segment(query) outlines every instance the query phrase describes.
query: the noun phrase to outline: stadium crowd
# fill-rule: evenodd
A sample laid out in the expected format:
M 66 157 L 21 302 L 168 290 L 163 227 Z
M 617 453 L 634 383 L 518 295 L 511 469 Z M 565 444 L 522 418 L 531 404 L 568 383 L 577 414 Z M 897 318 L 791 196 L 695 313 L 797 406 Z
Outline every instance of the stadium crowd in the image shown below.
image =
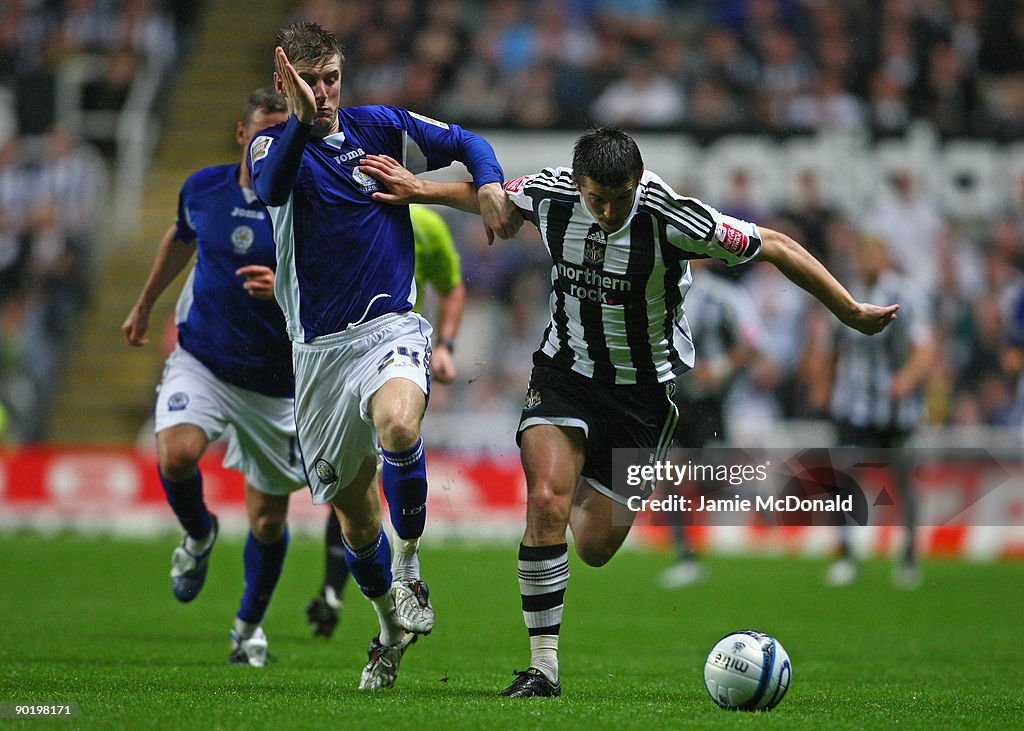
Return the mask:
M 1024 128 L 1024 8 L 1011 1 L 949 0 L 731 0 L 688 2 L 665 0 L 490 0 L 386 1 L 372 4 L 356 0 L 300 0 L 295 18 L 320 22 L 348 41 L 348 103 L 390 103 L 474 125 L 530 129 L 577 128 L 594 123 L 715 135 L 737 131 L 787 133 L 828 128 L 865 128 L 881 134 L 902 133 L 916 119 L 926 119 L 945 135 L 1017 136 Z
M 139 69 L 147 63 L 165 78 L 186 46 L 197 3 L 145 0 L 12 0 L 0 4 L 0 418 L 0 440 L 33 442 L 45 439 L 55 377 L 72 340 L 75 324 L 90 293 L 99 221 L 106 204 L 103 192 L 116 149 L 112 131 Z M 78 110 L 67 108 L 74 101 L 61 96 L 61 78 L 77 77 Z M 69 126 L 69 113 L 100 113 L 101 124 Z
M 1002 141 L 1024 135 L 1024 9 L 1017 2 L 966 0 L 734 0 L 726 2 L 651 0 L 489 0 L 381 0 L 297 0 L 292 19 L 320 21 L 348 42 L 343 104 L 388 103 L 480 128 L 581 129 L 592 122 L 683 133 L 700 142 L 729 132 L 787 134 L 843 129 L 898 136 L 920 122 L 947 136 L 981 136 Z M 83 108 L 117 110 L 140 63 L 153 63 L 168 73 L 186 48 L 200 4 L 167 0 L 11 0 L 0 12 L 0 404 L 15 417 L 8 438 L 34 440 L 45 437 L 45 398 L 64 343 L 87 292 L 103 167 L 92 147 L 57 126 L 56 77 L 64 62 L 83 55 L 103 58 L 104 73 L 83 88 Z M 842 277 L 849 271 L 853 242 L 864 235 L 886 235 L 885 221 L 913 219 L 926 234 L 888 240 L 895 264 L 920 276 L 932 299 L 940 355 L 927 385 L 930 423 L 1017 425 L 1021 293 L 1024 280 L 1024 185 L 1002 215 L 984 223 L 957 221 L 909 175 L 895 176 L 863 219 L 851 220 L 822 200 L 820 181 L 807 174 L 792 202 L 775 210 L 761 210 L 743 196 L 749 182 L 736 177 L 733 197 L 708 201 L 728 213 L 792 233 Z M 540 243 L 488 247 L 476 222 L 449 214 L 462 253 L 470 306 L 484 324 L 466 329 L 475 346 L 461 348 L 488 361 L 459 384 L 432 396 L 432 410 L 496 409 L 517 412 L 544 315 L 549 261 Z M 798 291 L 779 299 L 768 267 L 749 267 L 737 277 L 762 311 L 768 346 L 735 389 L 738 419 L 820 417 L 821 409 L 805 386 L 815 355 L 802 345 L 822 343 L 822 314 Z M 670 181 L 681 191 L 702 197 L 699 181 Z M 109 144 L 98 138 L 93 145 L 109 156 Z

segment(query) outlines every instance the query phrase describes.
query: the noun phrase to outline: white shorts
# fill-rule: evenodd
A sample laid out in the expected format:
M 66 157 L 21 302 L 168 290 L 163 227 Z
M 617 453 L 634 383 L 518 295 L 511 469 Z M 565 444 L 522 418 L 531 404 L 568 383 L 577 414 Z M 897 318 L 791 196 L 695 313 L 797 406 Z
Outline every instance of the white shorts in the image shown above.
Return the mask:
M 429 362 L 431 326 L 417 313 L 385 315 L 341 332 L 319 337 L 309 343 L 293 343 L 293 360 L 296 379 L 296 422 L 299 441 L 314 503 L 329 503 L 338 491 L 352 482 L 365 458 L 377 455 L 377 436 L 369 413 L 370 399 L 388 380 L 402 377 L 417 384 L 426 396 L 429 392 Z
M 286 495 L 305 486 L 306 482 L 298 446 L 294 420 L 294 403 L 292 399 L 267 396 L 226 383 L 215 376 L 199 360 L 178 346 L 168 357 L 160 385 L 155 410 L 155 432 L 181 424 L 190 424 L 201 428 L 211 442 L 218 438 L 228 426 L 233 427 L 223 465 L 242 472 L 248 483 L 261 492 L 272 495 Z

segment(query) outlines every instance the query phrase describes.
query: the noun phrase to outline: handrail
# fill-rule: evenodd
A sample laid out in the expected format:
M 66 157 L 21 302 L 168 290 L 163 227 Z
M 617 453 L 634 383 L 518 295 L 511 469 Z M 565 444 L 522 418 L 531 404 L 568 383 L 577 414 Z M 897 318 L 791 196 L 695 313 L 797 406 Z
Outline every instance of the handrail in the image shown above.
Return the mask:
M 161 73 L 151 62 L 144 62 L 135 74 L 123 107 L 117 113 L 103 110 L 91 111 L 83 110 L 83 89 L 87 83 L 103 77 L 107 58 L 96 54 L 78 54 L 64 61 L 58 71 L 55 90 L 62 114 L 61 123 L 73 133 L 85 139 L 113 140 L 116 144 L 116 156 L 113 167 L 113 194 L 110 200 L 117 214 L 109 218 L 113 224 L 112 234 L 119 240 L 137 228 L 141 221 L 141 202 L 145 177 L 159 132 L 155 117 L 151 112 L 160 85 Z M 111 238 L 103 235 L 99 241 L 106 241 Z
M 157 118 L 151 111 L 159 88 L 161 75 L 154 65 L 147 62 L 137 72 L 123 108 L 120 113 L 117 126 L 117 161 L 115 169 L 114 210 L 118 213 L 115 217 L 115 232 L 121 237 L 134 231 L 141 224 L 141 205 L 146 174 L 159 133 Z

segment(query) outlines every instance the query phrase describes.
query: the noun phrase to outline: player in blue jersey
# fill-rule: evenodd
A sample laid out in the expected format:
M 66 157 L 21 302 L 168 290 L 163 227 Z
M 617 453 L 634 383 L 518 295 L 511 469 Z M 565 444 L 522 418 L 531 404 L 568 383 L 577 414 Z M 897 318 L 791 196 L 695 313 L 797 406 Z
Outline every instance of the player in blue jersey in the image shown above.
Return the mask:
M 177 303 L 178 346 L 168 358 L 159 390 L 155 416 L 160 479 L 169 503 L 186 533 L 172 557 L 172 592 L 180 602 L 191 602 L 202 588 L 218 529 L 217 519 L 205 506 L 199 461 L 209 443 L 233 426 L 224 465 L 243 472 L 250 531 L 244 552 L 245 588 L 232 631 L 231 663 L 263 666 L 267 659 L 267 638 L 260 625 L 282 568 L 288 542 L 286 522 L 289 494 L 306 483 L 298 453 L 293 414 L 294 380 L 284 319 L 273 295 L 275 256 L 270 220 L 252 190 L 248 168 L 242 163 L 216 166 L 196 172 L 187 179 L 180 192 L 177 219 L 161 240 L 151 273 L 122 329 L 129 346 L 146 345 L 151 306 L 197 252 L 197 259 Z M 235 135 L 244 152 L 254 134 L 287 118 L 286 101 L 273 90 L 263 89 L 249 95 Z
M 415 255 L 415 281 L 418 292 L 429 286 L 438 296 L 436 316 L 436 345 L 432 350 L 430 362 L 431 383 L 451 384 L 456 376 L 456 364 L 454 358 L 454 342 L 460 325 L 466 298 L 466 291 L 462 280 L 460 259 L 450 230 L 441 214 L 424 206 L 410 206 L 410 215 L 414 233 Z M 344 543 L 336 512 L 331 508 L 325 532 L 325 566 L 324 581 L 319 593 L 306 606 L 306 616 L 315 636 L 331 637 L 339 620 L 344 589 L 350 574 L 345 557 Z M 414 311 L 422 312 L 419 301 Z
M 376 688 L 393 686 L 402 654 L 416 636 L 432 630 L 434 618 L 427 588 L 419 576 L 418 545 L 424 527 L 427 484 L 420 425 L 427 401 L 431 326 L 411 309 L 415 303 L 413 235 L 407 207 L 391 207 L 372 198 L 380 184 L 358 169 L 358 161 L 368 154 L 390 155 L 418 172 L 462 161 L 474 179 L 474 197 L 489 230 L 507 239 L 522 221 L 502 190 L 503 173 L 488 142 L 464 129 L 391 106 L 339 107 L 344 55 L 335 35 L 310 22 L 285 27 L 276 37 L 275 83 L 293 112 L 287 122 L 257 135 L 250 145 L 249 163 L 257 194 L 272 216 L 278 259 L 275 293 L 283 310 L 292 342 L 296 389 L 296 427 L 315 504 L 331 503 L 338 513 L 351 573 L 378 613 L 380 634 L 372 639 L 359 687 Z M 389 541 L 382 529 L 380 494 L 374 487 L 378 438 L 382 452 L 382 482 L 397 538 L 393 568 Z

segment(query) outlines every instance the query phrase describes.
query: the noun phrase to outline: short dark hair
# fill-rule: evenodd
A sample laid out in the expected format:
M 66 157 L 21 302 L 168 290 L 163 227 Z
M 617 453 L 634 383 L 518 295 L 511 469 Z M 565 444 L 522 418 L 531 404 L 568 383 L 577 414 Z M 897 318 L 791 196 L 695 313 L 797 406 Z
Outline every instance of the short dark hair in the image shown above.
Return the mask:
M 644 164 L 637 144 L 630 136 L 618 129 L 602 127 L 587 132 L 576 141 L 573 153 L 572 169 L 577 181 L 581 182 L 585 176 L 598 184 L 607 187 L 623 186 L 639 180 L 643 172 Z
M 302 22 L 291 24 L 281 29 L 277 34 L 275 40 L 275 47 L 280 46 L 285 52 L 289 60 L 293 65 L 297 63 L 323 63 L 338 57 L 341 68 L 344 68 L 345 60 L 343 47 L 334 33 L 313 22 Z
M 262 87 L 251 92 L 243 106 L 242 117 L 243 124 L 248 125 L 256 111 L 260 110 L 267 114 L 277 112 L 288 112 L 287 100 L 272 87 Z

